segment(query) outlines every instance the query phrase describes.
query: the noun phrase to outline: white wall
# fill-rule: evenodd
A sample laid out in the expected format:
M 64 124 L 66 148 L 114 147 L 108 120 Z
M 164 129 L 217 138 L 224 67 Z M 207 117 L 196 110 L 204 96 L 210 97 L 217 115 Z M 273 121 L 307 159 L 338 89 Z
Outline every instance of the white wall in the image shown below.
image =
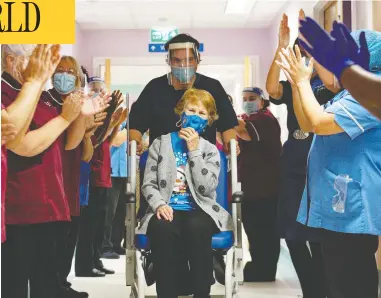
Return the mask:
M 373 5 L 372 0 L 365 0 L 361 1 L 352 1 L 352 30 L 367 29 L 372 29 L 373 23 Z M 381 12 L 379 12 L 380 16 Z
M 273 54 L 273 58 L 278 45 L 278 39 L 279 27 L 280 23 L 283 13 L 287 14 L 290 30 L 290 44 L 292 45 L 298 35 L 298 22 L 299 10 L 303 9 L 306 15 L 313 17 L 313 11 L 314 7 L 318 1 L 314 0 L 315 1 L 290 1 L 288 5 L 285 6 L 283 11 L 278 14 L 269 30 L 271 43 L 270 42 L 271 48 L 269 49 Z M 285 105 L 276 106 L 272 104 L 271 110 L 279 120 L 282 131 L 282 142 L 286 141 L 288 137 L 287 122 L 287 109 Z M 286 78 L 281 71 L 281 80 L 286 80 Z M 267 78 L 263 78 L 264 82 Z

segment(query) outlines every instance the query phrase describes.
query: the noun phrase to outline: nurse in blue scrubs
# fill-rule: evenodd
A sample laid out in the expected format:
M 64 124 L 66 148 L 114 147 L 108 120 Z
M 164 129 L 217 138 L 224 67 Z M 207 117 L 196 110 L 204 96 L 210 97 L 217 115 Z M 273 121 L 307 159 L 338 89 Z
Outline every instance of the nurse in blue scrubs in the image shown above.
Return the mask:
M 313 230 L 301 224 L 296 221 L 306 179 L 306 169 L 308 153 L 313 139 L 313 134 L 303 130 L 299 123 L 294 110 L 294 89 L 291 83 L 280 79 L 281 70 L 275 62 L 279 58 L 279 49 L 270 68 L 266 82 L 266 86 L 272 104 L 287 106 L 287 127 L 289 134 L 287 140 L 283 145 L 283 151 L 281 161 L 280 184 L 278 204 L 278 232 L 280 237 L 285 239 L 291 259 L 299 280 L 302 292 L 304 298 L 332 298 L 326 288 L 326 281 L 320 243 L 320 236 Z M 334 76 L 315 64 L 316 71 L 312 76 L 310 82 L 314 95 L 320 104 L 324 104 L 331 100 L 339 90 L 334 83 Z M 290 44 L 290 29 L 288 25 L 288 17 L 283 15 L 279 31 L 279 40 L 278 49 L 286 47 Z M 295 40 L 294 46 L 299 44 L 299 38 Z M 300 18 L 304 16 L 301 13 Z
M 300 100 L 294 102 L 294 107 L 299 123 L 304 130 L 315 133 L 308 160 L 307 173 L 307 182 L 299 212 L 298 221 L 310 227 L 319 229 L 326 272 L 332 296 L 336 298 L 378 298 L 378 281 L 375 254 L 378 247 L 378 236 L 381 232 L 381 122 L 355 100 L 347 90 L 343 90 L 328 103 L 321 108 L 314 96 L 309 82 L 313 67 L 312 63 L 306 66 L 297 47 L 296 52 L 283 50 L 282 63 L 278 63 L 285 72 L 300 96 Z M 369 70 L 381 77 L 381 33 L 369 30 L 364 30 L 370 54 Z M 359 44 L 359 32 L 354 32 L 353 36 Z

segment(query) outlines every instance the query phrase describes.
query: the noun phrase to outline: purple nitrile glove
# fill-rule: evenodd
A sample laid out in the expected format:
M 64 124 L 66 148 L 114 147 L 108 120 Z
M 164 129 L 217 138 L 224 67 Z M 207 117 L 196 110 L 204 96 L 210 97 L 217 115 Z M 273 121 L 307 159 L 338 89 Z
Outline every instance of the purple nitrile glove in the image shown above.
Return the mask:
M 335 20 L 333 24 L 333 29 L 331 32 L 331 37 L 335 38 L 338 43 L 344 44 L 347 46 L 347 50 L 348 58 L 369 72 L 370 55 L 365 35 L 365 32 L 361 32 L 359 38 L 360 47 L 359 48 L 355 40 L 350 33 L 349 29 L 342 23 L 339 23 Z
M 299 29 L 301 33 L 311 46 L 310 46 L 301 39 L 300 40 L 301 46 L 315 58 L 317 62 L 330 71 L 339 79 L 344 69 L 356 63 L 349 58 L 349 56 L 346 42 L 346 38 L 339 41 L 332 37 L 311 18 L 307 17 L 306 20 L 300 20 L 301 27 Z

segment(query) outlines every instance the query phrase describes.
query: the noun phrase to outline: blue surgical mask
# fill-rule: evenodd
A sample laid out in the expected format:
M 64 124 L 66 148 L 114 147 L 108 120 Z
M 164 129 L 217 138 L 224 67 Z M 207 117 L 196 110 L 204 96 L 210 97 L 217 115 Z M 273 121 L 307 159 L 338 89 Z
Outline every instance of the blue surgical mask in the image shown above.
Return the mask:
M 208 120 L 206 119 L 204 119 L 197 115 L 188 115 L 185 113 L 183 113 L 181 118 L 182 128 L 186 128 L 190 127 L 194 129 L 198 134 L 201 134 L 207 126 L 208 124 Z
M 56 73 L 53 78 L 53 85 L 57 92 L 62 95 L 66 95 L 70 93 L 75 90 L 76 86 L 76 76 L 70 74 L 64 73 Z
M 196 72 L 194 67 L 171 67 L 171 72 L 176 79 L 180 81 L 180 83 L 184 83 L 182 84 L 188 83 L 191 81 L 194 76 Z
M 258 112 L 259 108 L 257 102 L 253 101 L 247 101 L 243 102 L 243 109 L 244 111 L 248 116 L 254 113 Z

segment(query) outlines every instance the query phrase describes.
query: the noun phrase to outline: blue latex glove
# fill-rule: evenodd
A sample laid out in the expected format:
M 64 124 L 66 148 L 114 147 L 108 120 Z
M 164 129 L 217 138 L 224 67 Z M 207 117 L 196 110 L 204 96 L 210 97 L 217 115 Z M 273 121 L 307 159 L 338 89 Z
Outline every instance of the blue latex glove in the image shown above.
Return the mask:
M 369 72 L 370 55 L 365 34 L 365 32 L 361 32 L 359 37 L 360 49 L 355 40 L 351 35 L 349 30 L 343 23 L 339 23 L 334 20 L 333 26 L 333 30 L 331 31 L 331 35 L 338 43 L 347 45 L 347 48 L 346 48 L 349 59 L 351 60 Z
M 324 67 L 333 73 L 339 79 L 345 68 L 355 64 L 355 62 L 350 59 L 348 49 L 348 42 L 346 38 L 344 38 L 337 40 L 332 37 L 311 18 L 307 17 L 306 20 L 300 20 L 301 27 L 300 28 L 300 32 L 312 47 L 311 47 L 302 40 L 299 41 L 302 47 L 308 52 Z M 340 30 L 336 34 L 341 35 Z

